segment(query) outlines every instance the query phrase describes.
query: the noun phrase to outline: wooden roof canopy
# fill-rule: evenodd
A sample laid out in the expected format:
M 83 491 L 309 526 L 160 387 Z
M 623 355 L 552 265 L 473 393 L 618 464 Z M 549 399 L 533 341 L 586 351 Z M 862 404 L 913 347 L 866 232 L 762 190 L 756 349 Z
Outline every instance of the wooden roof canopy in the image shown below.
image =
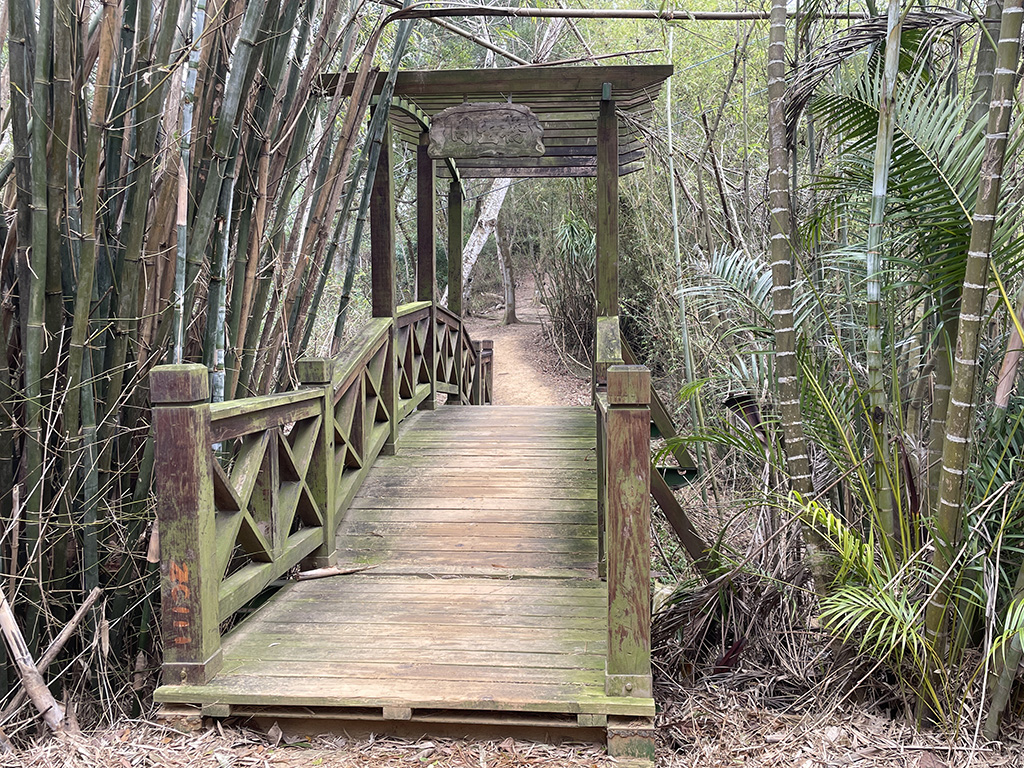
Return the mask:
M 545 154 L 541 157 L 494 157 L 456 160 L 462 178 L 596 177 L 597 173 L 597 121 L 603 93 L 609 93 L 621 118 L 618 122 L 618 167 L 620 176 L 639 170 L 645 147 L 632 117 L 642 121 L 650 115 L 662 84 L 672 73 L 672 65 L 625 65 L 419 71 L 400 71 L 397 77 L 390 115 L 393 130 L 405 141 L 416 146 L 427 122 L 438 112 L 463 103 L 506 102 L 528 106 L 539 119 L 544 131 Z M 328 93 L 337 87 L 337 76 L 326 75 L 322 82 Z M 450 174 L 446 163 L 437 163 L 439 175 Z M 378 75 L 375 93 L 384 86 L 385 74 Z M 349 92 L 354 78 L 350 75 L 343 87 Z

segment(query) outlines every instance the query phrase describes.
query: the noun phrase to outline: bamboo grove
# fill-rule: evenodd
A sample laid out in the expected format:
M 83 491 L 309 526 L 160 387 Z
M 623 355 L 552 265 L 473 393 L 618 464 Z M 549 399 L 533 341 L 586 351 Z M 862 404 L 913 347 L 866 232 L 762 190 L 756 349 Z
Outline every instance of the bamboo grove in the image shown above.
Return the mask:
M 82 3 L 16 0 L 7 7 L 10 107 L 2 116 L 14 152 L 3 168 L 3 363 L 0 372 L 4 418 L 0 439 L 0 514 L 5 522 L 3 569 L 33 653 L 39 654 L 88 592 L 100 584 L 107 589 L 102 610 L 95 610 L 89 634 L 104 637 L 98 653 L 132 659 L 132 665 L 111 664 L 108 694 L 152 683 L 153 592 L 159 544 L 148 501 L 153 470 L 148 423 L 147 373 L 160 362 L 203 361 L 209 366 L 215 399 L 265 393 L 289 382 L 291 363 L 330 334 L 314 334 L 314 323 L 343 334 L 347 303 L 321 306 L 327 276 L 349 222 L 356 219 L 358 180 L 370 160 L 359 139 L 371 96 L 371 67 L 378 38 L 367 33 L 383 12 L 362 2 L 257 0 Z M 364 66 L 351 96 L 320 92 L 322 72 L 345 72 L 360 55 Z

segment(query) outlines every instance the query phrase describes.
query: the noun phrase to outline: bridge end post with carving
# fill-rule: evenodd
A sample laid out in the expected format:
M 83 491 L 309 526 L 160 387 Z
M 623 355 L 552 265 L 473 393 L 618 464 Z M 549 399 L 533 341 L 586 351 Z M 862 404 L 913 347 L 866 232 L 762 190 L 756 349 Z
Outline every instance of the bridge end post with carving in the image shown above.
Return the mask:
M 153 406 L 155 477 L 157 513 L 161 547 L 161 596 L 164 645 L 163 684 L 201 684 L 209 681 L 222 665 L 219 625 L 219 588 L 221 574 L 216 573 L 216 529 L 211 440 L 208 370 L 204 365 L 160 365 L 150 375 L 151 402 Z

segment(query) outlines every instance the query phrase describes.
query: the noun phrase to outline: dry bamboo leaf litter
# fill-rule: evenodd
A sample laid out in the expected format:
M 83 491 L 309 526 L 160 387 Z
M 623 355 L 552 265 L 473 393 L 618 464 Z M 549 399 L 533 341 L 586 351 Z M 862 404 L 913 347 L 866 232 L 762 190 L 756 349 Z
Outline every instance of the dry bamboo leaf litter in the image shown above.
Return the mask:
M 573 768 L 621 768 L 621 764 L 606 755 L 602 747 L 591 745 L 549 745 L 515 740 L 467 741 L 434 738 L 412 741 L 383 737 L 356 740 L 330 735 L 296 743 L 276 746 L 268 735 L 247 730 L 224 727 L 220 733 L 215 727 L 198 734 L 185 734 L 143 721 L 134 721 L 81 737 L 48 738 L 35 745 L 12 754 L 0 756 L 0 766 L 23 768 L 260 768 L 408 768 L 413 765 L 434 768 L 511 768 L 541 766 Z
M 779 712 L 754 705 L 747 696 L 734 690 L 707 688 L 676 693 L 674 701 L 666 705 L 657 720 L 660 741 L 659 764 L 667 768 L 834 768 L 1010 768 L 1024 768 L 1024 740 L 1019 728 L 997 744 L 974 743 L 969 732 L 954 740 L 936 732 L 917 731 L 914 727 L 852 705 L 823 713 L 798 714 Z
M 660 768 L 967 768 L 1024 768 L 1024 741 L 1019 730 L 1000 745 L 972 745 L 969 736 L 952 742 L 938 733 L 918 733 L 911 726 L 853 707 L 818 715 L 777 712 L 755 706 L 735 691 L 708 689 L 691 691 L 666 704 L 658 718 Z M 0 756 L 0 766 L 27 768 L 361 768 L 480 768 L 524 768 L 538 766 L 557 768 L 624 768 L 624 764 L 607 756 L 602 747 L 591 745 L 550 745 L 513 739 L 476 741 L 429 738 L 412 741 L 379 736 L 358 740 L 333 735 L 275 746 L 272 736 L 241 728 L 210 728 L 200 734 L 186 734 L 144 721 L 131 721 L 87 736 L 50 738 L 12 755 Z

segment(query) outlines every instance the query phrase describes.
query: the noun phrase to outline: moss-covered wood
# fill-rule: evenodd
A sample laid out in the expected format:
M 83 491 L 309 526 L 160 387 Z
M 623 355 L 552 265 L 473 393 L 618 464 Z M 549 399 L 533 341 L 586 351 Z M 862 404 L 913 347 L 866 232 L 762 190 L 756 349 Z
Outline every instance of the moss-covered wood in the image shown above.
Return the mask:
M 617 366 L 609 367 L 607 390 L 601 405 L 606 457 L 605 461 L 607 504 L 606 542 L 609 603 L 606 689 L 607 695 L 650 697 L 652 693 L 650 662 L 650 465 L 649 428 L 650 372 L 642 366 Z

